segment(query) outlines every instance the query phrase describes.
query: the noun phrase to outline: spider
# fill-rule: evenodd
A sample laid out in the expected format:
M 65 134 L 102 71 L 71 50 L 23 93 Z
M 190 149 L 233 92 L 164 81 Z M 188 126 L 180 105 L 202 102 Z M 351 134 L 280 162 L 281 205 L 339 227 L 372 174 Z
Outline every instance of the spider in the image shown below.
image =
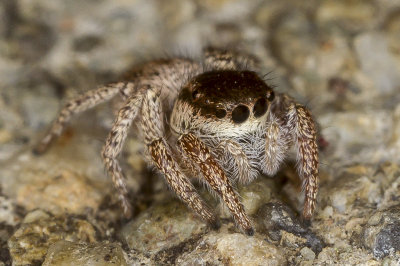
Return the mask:
M 256 60 L 250 56 L 237 52 L 213 48 L 204 49 L 202 57 L 198 60 L 181 57 L 148 62 L 130 71 L 124 80 L 91 90 L 68 102 L 61 111 L 47 134 L 36 147 L 34 151 L 39 154 L 45 152 L 49 146 L 63 131 L 71 117 L 110 99 L 119 94 L 125 102 L 119 112 L 105 143 L 102 153 L 103 162 L 115 187 L 125 215 L 129 218 L 133 211 L 127 197 L 128 192 L 124 176 L 117 159 L 133 121 L 137 120 L 137 130 L 145 145 L 145 158 L 163 174 L 171 190 L 200 217 L 212 225 L 218 227 L 218 220 L 206 203 L 201 198 L 190 181 L 190 177 L 197 177 L 203 182 L 225 202 L 237 226 L 248 235 L 254 235 L 253 225 L 242 204 L 233 184 L 251 182 L 261 172 L 271 176 L 275 174 L 286 156 L 291 146 L 295 146 L 298 162 L 297 166 L 305 194 L 303 217 L 310 220 L 315 208 L 318 185 L 318 152 L 316 140 L 316 128 L 311 113 L 304 107 L 285 94 L 275 92 L 254 70 L 257 64 Z

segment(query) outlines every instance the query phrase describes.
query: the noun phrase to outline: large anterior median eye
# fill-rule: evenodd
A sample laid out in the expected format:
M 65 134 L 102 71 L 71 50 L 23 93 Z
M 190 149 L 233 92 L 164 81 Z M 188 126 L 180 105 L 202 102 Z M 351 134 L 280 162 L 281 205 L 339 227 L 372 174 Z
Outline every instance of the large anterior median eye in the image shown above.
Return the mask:
M 260 117 L 265 114 L 268 108 L 268 104 L 265 98 L 261 98 L 257 100 L 253 108 L 253 113 L 256 118 Z
M 234 123 L 241 123 L 245 121 L 246 121 L 249 116 L 250 112 L 248 108 L 249 107 L 247 107 L 243 105 L 238 105 L 232 112 L 232 119 Z

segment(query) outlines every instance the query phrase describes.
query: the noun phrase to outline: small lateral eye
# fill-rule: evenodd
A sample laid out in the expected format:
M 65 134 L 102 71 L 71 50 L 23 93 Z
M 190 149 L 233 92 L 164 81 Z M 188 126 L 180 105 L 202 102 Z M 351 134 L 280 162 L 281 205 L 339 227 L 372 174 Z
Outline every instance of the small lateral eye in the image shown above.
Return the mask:
M 198 90 L 196 89 L 195 90 L 194 89 L 192 93 L 192 97 L 195 101 L 196 100 L 199 98 L 200 94 Z
M 268 107 L 267 100 L 265 98 L 261 98 L 257 100 L 253 108 L 253 113 L 256 118 L 260 117 L 265 114 L 268 109 Z
M 268 101 L 270 101 L 270 102 L 274 100 L 275 96 L 275 95 L 274 91 L 270 90 L 272 91 L 269 91 L 269 95 L 267 97 Z
M 245 121 L 246 121 L 249 116 L 250 112 L 248 108 L 249 107 L 247 107 L 243 105 L 238 105 L 232 112 L 232 119 L 234 123 L 241 123 Z
M 216 117 L 220 119 L 224 118 L 225 117 L 227 113 L 225 109 L 217 109 L 215 113 Z

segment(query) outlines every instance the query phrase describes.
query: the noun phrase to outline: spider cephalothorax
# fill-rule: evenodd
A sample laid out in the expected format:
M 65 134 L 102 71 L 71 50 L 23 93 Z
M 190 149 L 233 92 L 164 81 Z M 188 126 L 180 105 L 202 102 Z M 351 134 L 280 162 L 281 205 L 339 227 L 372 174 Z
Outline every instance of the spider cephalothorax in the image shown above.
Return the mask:
M 203 73 L 195 77 L 186 84 L 181 90 L 175 103 L 171 119 L 171 127 L 175 132 L 196 131 L 200 131 L 204 134 L 209 135 L 225 135 L 225 136 L 242 134 L 246 131 L 251 131 L 262 123 L 262 118 L 268 110 L 268 106 L 274 97 L 274 93 L 270 87 L 266 85 L 264 81 L 260 79 L 256 73 L 251 71 L 227 70 L 217 70 Z
M 208 49 L 200 61 L 183 58 L 178 58 L 150 62 L 132 72 L 126 81 L 111 84 L 88 92 L 82 96 L 69 102 L 61 111 L 48 134 L 34 150 L 39 153 L 44 152 L 52 141 L 60 135 L 73 114 L 81 112 L 109 99 L 118 94 L 125 100 L 125 105 L 120 110 L 102 152 L 104 163 L 114 183 L 123 207 L 125 215 L 131 216 L 131 205 L 127 198 L 127 190 L 123 174 L 117 160 L 130 127 L 134 119 L 138 118 L 140 132 L 146 146 L 145 151 L 147 160 L 163 174 L 167 182 L 176 195 L 201 217 L 215 226 L 218 220 L 197 193 L 189 178 L 193 176 L 203 181 L 225 202 L 238 226 L 250 236 L 254 233 L 253 227 L 233 187 L 234 182 L 248 183 L 261 172 L 270 175 L 275 174 L 291 146 L 296 146 L 298 161 L 298 168 L 305 192 L 303 216 L 310 219 L 314 211 L 318 184 L 318 157 L 315 126 L 311 115 L 307 109 L 284 94 L 277 94 L 253 71 L 248 70 L 245 66 L 249 65 L 254 67 L 254 60 L 242 54 L 214 49 Z M 169 114 L 166 120 L 164 114 Z

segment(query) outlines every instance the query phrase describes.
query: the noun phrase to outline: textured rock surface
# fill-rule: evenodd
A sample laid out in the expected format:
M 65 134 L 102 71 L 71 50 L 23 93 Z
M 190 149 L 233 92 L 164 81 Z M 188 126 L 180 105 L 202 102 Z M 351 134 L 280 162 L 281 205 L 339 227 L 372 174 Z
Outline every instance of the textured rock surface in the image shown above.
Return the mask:
M 127 265 L 122 248 L 116 244 L 107 243 L 85 244 L 79 244 L 67 241 L 61 240 L 50 246 L 47 252 L 45 260 L 43 263 L 44 266 L 57 265 L 97 265 L 101 266 L 112 265 Z
M 223 226 L 219 233 L 211 232 L 195 242 L 189 249 L 177 254 L 177 257 L 172 261 L 162 261 L 168 263 L 175 263 L 178 265 L 243 265 L 249 264 L 254 265 L 281 265 L 286 263 L 286 259 L 283 252 L 277 247 L 267 242 L 260 236 L 256 236 L 251 238 L 247 237 L 241 233 L 229 232 L 229 228 Z
M 400 2 L 387 0 L 328 0 L 324 1 L 264 0 L 247 1 L 243 0 L 173 0 L 169 1 L 151 0 L 121 1 L 4 0 L 0 2 L 0 166 L 0 265 L 41 264 L 64 264 L 163 265 L 245 265 L 398 265 L 400 261 L 399 206 L 400 196 Z M 38 157 L 31 154 L 32 145 L 39 139 L 65 100 L 100 84 L 114 80 L 131 65 L 169 54 L 198 55 L 203 47 L 207 45 L 241 49 L 258 57 L 264 73 L 272 72 L 268 77 L 278 91 L 288 93 L 310 108 L 319 124 L 321 149 L 320 186 L 317 211 L 311 224 L 304 223 L 298 215 L 302 208 L 301 184 L 294 169 L 295 158 L 284 165 L 274 179 L 261 177 L 247 186 L 239 186 L 240 194 L 257 230 L 254 237 L 247 237 L 236 228 L 225 207 L 202 189 L 202 195 L 221 219 L 221 229 L 212 230 L 171 195 L 161 178 L 145 168 L 141 152 L 141 141 L 133 138 L 128 141 L 120 162 L 127 176 L 131 199 L 135 206 L 135 217 L 129 221 L 124 219 L 100 159 L 100 151 L 112 122 L 118 102 L 103 105 L 75 119 L 67 131 L 44 156 Z
M 154 254 L 159 252 L 161 250 L 170 248 L 175 246 L 182 242 L 184 242 L 191 238 L 204 233 L 207 228 L 207 225 L 196 217 L 193 213 L 188 213 L 186 208 L 176 201 L 165 202 L 161 205 L 157 205 L 138 216 L 135 220 L 125 225 L 120 234 L 123 241 L 127 243 L 129 248 L 137 250 L 142 252 Z
M 71 217 L 51 217 L 47 214 L 36 210 L 36 213 L 30 213 L 26 216 L 24 221 L 18 230 L 17 229 L 8 241 L 8 245 L 14 264 L 19 265 L 37 264 L 43 261 L 44 257 L 48 251 L 50 245 L 60 240 L 64 240 L 78 242 L 85 242 L 90 243 L 96 240 L 95 230 L 91 224 L 84 220 L 78 219 Z
M 366 226 L 363 232 L 363 237 L 362 239 L 365 246 L 371 249 L 376 257 L 381 258 L 390 254 L 394 254 L 396 251 L 400 250 L 400 206 L 397 205 L 385 210 L 376 212 L 370 217 Z
M 321 239 L 312 232 L 298 219 L 290 208 L 278 202 L 270 202 L 261 207 L 258 212 L 257 217 L 260 226 L 259 230 L 269 236 L 272 240 L 279 241 L 286 241 L 286 244 L 295 246 L 300 245 L 305 245 L 311 248 L 313 252 L 319 253 L 325 245 L 324 244 Z M 306 248 L 304 253 L 310 253 Z M 309 258 L 311 255 L 308 255 Z

